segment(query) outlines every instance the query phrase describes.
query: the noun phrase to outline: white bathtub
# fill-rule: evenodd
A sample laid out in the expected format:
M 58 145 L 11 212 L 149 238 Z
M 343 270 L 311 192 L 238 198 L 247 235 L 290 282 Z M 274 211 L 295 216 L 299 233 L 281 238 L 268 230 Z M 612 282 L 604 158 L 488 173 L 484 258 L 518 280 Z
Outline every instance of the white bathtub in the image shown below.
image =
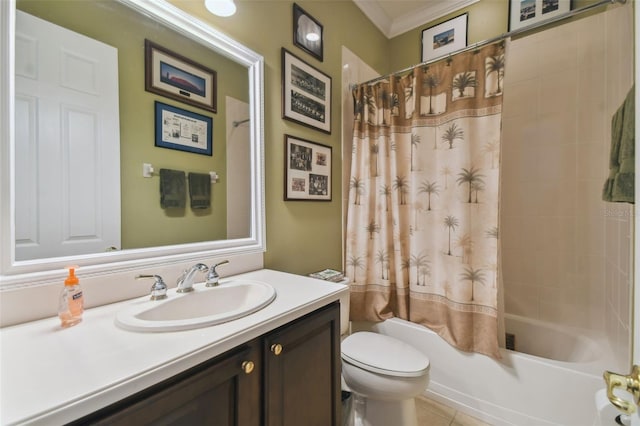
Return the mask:
M 494 425 L 540 426 L 544 425 L 589 426 L 596 424 L 597 415 L 594 400 L 595 392 L 604 386 L 602 374 L 605 369 L 616 370 L 611 353 L 604 339 L 585 335 L 582 329 L 566 329 L 516 316 L 506 315 L 505 319 L 507 331 L 516 333 L 516 348 L 541 355 L 561 357 L 564 361 L 554 360 L 511 350 L 501 350 L 502 360 L 498 361 L 482 355 L 466 353 L 453 348 L 436 334 L 425 327 L 395 318 L 379 323 L 352 323 L 352 330 L 370 330 L 395 337 L 411 344 L 426 354 L 431 362 L 430 383 L 425 395 Z M 572 346 L 560 350 L 561 345 Z

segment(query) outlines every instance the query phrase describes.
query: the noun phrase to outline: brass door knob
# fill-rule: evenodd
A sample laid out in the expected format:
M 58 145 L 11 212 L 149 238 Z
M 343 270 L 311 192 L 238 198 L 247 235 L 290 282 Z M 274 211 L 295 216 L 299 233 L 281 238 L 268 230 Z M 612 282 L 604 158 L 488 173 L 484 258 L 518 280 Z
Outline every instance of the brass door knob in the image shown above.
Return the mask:
M 242 364 L 242 370 L 243 370 L 245 374 L 249 374 L 254 370 L 255 366 L 253 362 L 251 361 L 244 361 Z
M 270 350 L 277 356 L 279 356 L 282 352 L 283 348 L 281 344 L 272 344 Z
M 636 405 L 640 405 L 640 367 L 634 365 L 630 374 L 625 376 L 607 371 L 605 371 L 603 375 L 607 386 L 607 397 L 613 405 L 626 414 L 633 414 L 636 410 Z M 633 402 L 626 401 L 614 394 L 614 388 L 620 388 L 632 394 L 634 398 Z

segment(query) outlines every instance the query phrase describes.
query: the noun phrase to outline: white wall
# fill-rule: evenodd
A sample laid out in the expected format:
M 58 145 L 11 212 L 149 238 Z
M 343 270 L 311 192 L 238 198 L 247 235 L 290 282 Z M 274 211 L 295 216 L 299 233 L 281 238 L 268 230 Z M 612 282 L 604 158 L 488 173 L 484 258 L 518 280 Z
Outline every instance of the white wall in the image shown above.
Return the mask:
M 344 234 L 346 231 L 346 208 L 348 204 L 351 162 L 352 157 L 354 112 L 354 106 L 352 92 L 353 85 L 368 81 L 381 75 L 378 73 L 347 48 L 342 46 L 342 85 L 341 89 L 342 109 L 342 190 L 343 243 L 345 241 Z
M 231 239 L 238 238 L 245 238 L 251 235 L 251 174 L 250 149 L 251 145 L 250 138 L 250 122 L 244 122 L 250 117 L 249 104 L 228 96 L 225 101 L 226 115 L 226 162 L 228 166 L 226 179 L 227 191 L 227 238 Z M 234 122 L 240 123 L 234 126 Z

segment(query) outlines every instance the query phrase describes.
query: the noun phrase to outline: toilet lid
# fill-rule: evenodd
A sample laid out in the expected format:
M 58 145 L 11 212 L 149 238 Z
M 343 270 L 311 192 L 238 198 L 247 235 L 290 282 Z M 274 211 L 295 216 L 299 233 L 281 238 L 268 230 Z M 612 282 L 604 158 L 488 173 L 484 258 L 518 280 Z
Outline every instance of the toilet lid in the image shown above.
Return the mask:
M 404 377 L 415 377 L 423 375 L 429 368 L 429 359 L 422 353 L 412 346 L 400 340 L 381 334 L 370 332 L 357 332 L 344 339 L 341 348 L 343 360 L 366 370 L 382 374 Z

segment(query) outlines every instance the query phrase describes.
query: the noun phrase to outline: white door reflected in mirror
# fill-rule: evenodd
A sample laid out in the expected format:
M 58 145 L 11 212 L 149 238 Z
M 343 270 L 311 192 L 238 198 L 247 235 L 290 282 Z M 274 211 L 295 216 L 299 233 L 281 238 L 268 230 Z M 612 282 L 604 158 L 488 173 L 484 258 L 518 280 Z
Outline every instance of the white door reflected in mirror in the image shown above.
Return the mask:
M 26 260 L 100 252 L 110 247 L 120 247 L 120 145 L 118 81 L 118 52 L 115 48 L 18 10 L 16 16 L 16 208 L 16 260 Z
M 43 222 L 38 222 L 37 215 L 30 216 L 32 206 L 39 204 L 42 210 L 53 210 L 50 203 L 61 201 L 67 210 L 55 217 L 47 212 L 47 222 L 63 222 L 62 229 L 55 231 L 69 246 L 94 239 L 97 216 L 115 218 L 117 214 L 80 211 L 95 201 L 87 201 L 83 194 L 98 195 L 96 174 L 100 166 L 86 163 L 79 154 L 100 157 L 99 152 L 87 153 L 93 147 L 74 145 L 69 150 L 58 142 L 46 152 L 37 154 L 39 162 L 50 168 L 56 165 L 68 170 L 68 163 L 85 164 L 79 172 L 58 171 L 54 191 L 36 189 L 39 180 L 54 180 L 55 174 L 32 161 L 37 155 L 17 143 L 16 136 L 31 141 L 33 135 L 48 135 L 60 128 L 65 140 L 78 141 L 98 126 L 97 118 L 69 109 L 85 128 L 64 136 L 65 123 L 35 132 L 35 122 L 29 114 L 36 110 L 25 101 L 15 82 L 22 77 L 13 72 L 0 73 L 0 91 L 9 95 L 0 97 L 0 183 L 0 235 L 7 236 L 0 241 L 0 286 L 1 290 L 43 285 L 58 280 L 71 256 L 74 263 L 97 279 L 121 271 L 123 266 L 142 270 L 160 261 L 173 264 L 201 259 L 242 255 L 254 256 L 265 251 L 264 210 L 264 128 L 264 60 L 262 56 L 175 5 L 163 0 L 117 0 L 106 2 L 60 2 L 61 10 L 45 5 L 41 15 L 29 9 L 42 6 L 42 2 L 18 2 L 22 11 L 44 19 L 53 12 L 62 22 L 50 21 L 117 48 L 117 61 L 129 71 L 135 62 L 136 70 L 123 74 L 133 78 L 123 82 L 122 74 L 111 91 L 120 111 L 118 119 L 105 127 L 113 129 L 115 136 L 102 138 L 115 145 L 107 150 L 120 160 L 120 166 L 105 168 L 115 173 L 112 179 L 105 175 L 104 179 L 119 189 L 118 198 L 103 204 L 112 206 L 120 215 L 116 233 L 121 241 L 98 242 L 97 247 L 69 255 L 61 250 L 39 255 L 21 253 L 22 249 L 41 238 Z M 224 125 L 227 111 L 217 111 L 217 157 L 203 157 L 193 169 L 187 166 L 195 164 L 183 154 L 166 150 L 159 157 L 170 157 L 174 163 L 160 161 L 157 156 L 133 150 L 159 150 L 153 145 L 154 123 L 146 105 L 153 105 L 154 98 L 139 84 L 144 78 L 144 39 L 151 37 L 167 44 L 178 43 L 188 47 L 192 58 L 213 61 L 219 80 L 233 74 L 234 84 L 221 87 L 221 92 L 248 103 L 248 110 L 231 120 L 244 120 L 249 140 L 244 163 L 248 165 L 247 187 L 242 191 L 250 201 L 250 211 L 243 218 L 245 234 L 231 238 L 226 235 L 226 164 L 221 144 L 225 144 Z M 221 177 L 213 215 L 197 215 L 188 210 L 184 216 L 168 215 L 158 207 L 157 184 L 136 185 L 141 163 L 150 162 L 158 166 L 198 172 L 211 170 L 199 164 L 219 160 L 214 169 Z M 5 70 L 24 70 L 25 53 L 29 59 L 28 45 L 13 22 L 17 14 L 16 1 L 0 1 L 0 55 Z M 106 22 L 106 9 L 116 14 L 114 25 L 106 24 L 106 29 L 92 26 L 88 35 L 76 26 L 90 18 L 102 25 Z M 96 78 L 73 76 L 69 80 L 86 88 Z M 92 56 L 72 55 L 75 62 L 72 68 L 87 68 L 80 59 Z M 204 235 L 200 222 L 218 218 Z M 70 184 L 84 196 L 79 200 L 70 196 Z M 180 224 L 173 227 L 158 225 L 168 221 Z M 84 223 L 75 221 L 74 215 L 88 220 Z M 139 49 L 131 41 L 131 35 L 136 37 Z M 69 13 L 63 13 L 65 7 L 74 9 Z M 38 190 L 45 199 L 37 200 Z M 152 233 L 156 228 L 168 232 Z M 97 4 L 104 9 L 95 10 Z

